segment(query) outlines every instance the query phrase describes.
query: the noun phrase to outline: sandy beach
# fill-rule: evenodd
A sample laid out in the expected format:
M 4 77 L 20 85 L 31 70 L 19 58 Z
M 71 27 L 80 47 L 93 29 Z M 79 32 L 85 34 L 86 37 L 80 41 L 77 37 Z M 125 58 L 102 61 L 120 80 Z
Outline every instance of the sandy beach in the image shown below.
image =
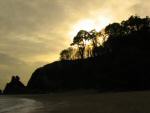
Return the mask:
M 73 91 L 71 92 L 61 93 L 51 94 L 31 95 L 25 95 L 11 96 L 11 98 L 20 99 L 28 99 L 28 102 L 31 104 L 28 106 L 26 105 L 27 109 L 26 109 L 22 110 L 22 113 L 150 113 L 150 91 L 146 91 L 128 92 L 123 92 L 103 93 L 98 93 L 94 91 Z M 13 111 L 9 112 L 2 112 L 0 109 L 0 113 L 13 113 Z M 20 110 L 24 107 L 20 108 L 17 108 Z M 26 110 L 28 109 L 29 107 L 29 110 Z M 16 109 L 11 109 L 14 110 Z

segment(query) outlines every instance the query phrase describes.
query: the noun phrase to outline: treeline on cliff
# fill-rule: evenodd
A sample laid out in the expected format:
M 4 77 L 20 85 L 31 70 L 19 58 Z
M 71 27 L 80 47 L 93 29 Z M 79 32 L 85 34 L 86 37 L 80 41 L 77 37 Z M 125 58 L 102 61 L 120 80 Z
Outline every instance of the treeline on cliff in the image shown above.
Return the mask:
M 60 54 L 60 61 L 57 61 L 39 68 L 33 73 L 31 78 L 28 83 L 27 88 L 34 92 L 39 91 L 60 91 L 76 89 L 94 89 L 104 90 L 117 89 L 122 90 L 145 89 L 150 89 L 150 73 L 149 69 L 150 61 L 150 17 L 141 18 L 137 16 L 131 16 L 129 19 L 120 23 L 113 23 L 107 26 L 102 31 L 98 32 L 95 30 L 90 31 L 80 30 L 74 38 L 72 43 L 68 49 L 63 50 Z
M 27 85 L 26 90 L 27 92 L 34 93 L 53 92 L 70 90 L 77 89 L 97 89 L 102 91 L 111 90 L 131 90 L 150 89 L 150 73 L 149 69 L 150 63 L 150 17 L 141 18 L 137 16 L 131 16 L 129 19 L 120 23 L 114 23 L 110 24 L 104 29 L 98 32 L 95 30 L 88 31 L 80 30 L 74 38 L 73 41 L 68 48 L 61 51 L 60 56 L 60 60 L 46 65 L 35 70 L 30 79 Z

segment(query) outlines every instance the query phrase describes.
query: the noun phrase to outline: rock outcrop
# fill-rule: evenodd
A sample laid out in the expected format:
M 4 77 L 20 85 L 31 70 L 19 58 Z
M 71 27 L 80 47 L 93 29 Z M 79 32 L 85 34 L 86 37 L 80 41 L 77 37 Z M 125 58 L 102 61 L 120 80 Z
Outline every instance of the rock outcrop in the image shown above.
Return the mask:
M 19 76 L 12 76 L 12 78 L 10 82 L 6 84 L 6 86 L 3 92 L 5 94 L 21 94 L 25 93 L 25 86 L 24 85 L 20 80 Z

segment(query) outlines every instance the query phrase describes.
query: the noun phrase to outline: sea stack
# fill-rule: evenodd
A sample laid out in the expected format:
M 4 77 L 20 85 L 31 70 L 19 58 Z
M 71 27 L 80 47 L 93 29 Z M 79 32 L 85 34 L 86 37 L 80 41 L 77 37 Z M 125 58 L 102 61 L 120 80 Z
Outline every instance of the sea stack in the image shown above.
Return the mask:
M 12 76 L 12 78 L 10 82 L 6 84 L 6 86 L 3 92 L 5 94 L 21 94 L 25 93 L 25 88 L 24 84 L 20 81 L 20 77 L 18 76 Z

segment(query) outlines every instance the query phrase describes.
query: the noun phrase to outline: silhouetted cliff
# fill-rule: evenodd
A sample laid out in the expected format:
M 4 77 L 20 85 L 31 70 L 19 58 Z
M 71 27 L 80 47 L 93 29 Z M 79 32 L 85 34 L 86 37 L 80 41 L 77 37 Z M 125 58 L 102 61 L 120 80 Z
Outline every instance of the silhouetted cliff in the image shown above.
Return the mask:
M 10 82 L 8 83 L 7 84 L 3 92 L 3 94 L 21 94 L 25 93 L 25 87 L 22 82 L 21 82 L 19 77 L 17 76 L 12 76 L 12 78 Z
M 90 58 L 85 59 L 73 60 L 64 60 L 55 62 L 44 66 L 37 69 L 32 75 L 27 85 L 27 89 L 33 92 L 43 92 L 60 91 L 76 89 L 88 89 L 92 88 L 100 90 L 131 90 L 150 89 L 150 73 L 149 69 L 150 63 L 150 20 L 148 17 L 141 19 L 137 17 L 130 17 L 130 19 L 121 23 L 121 25 L 115 23 L 110 25 L 105 28 L 106 33 L 108 33 L 108 39 L 103 44 L 103 48 L 102 46 L 95 48 L 98 50 L 95 56 Z

